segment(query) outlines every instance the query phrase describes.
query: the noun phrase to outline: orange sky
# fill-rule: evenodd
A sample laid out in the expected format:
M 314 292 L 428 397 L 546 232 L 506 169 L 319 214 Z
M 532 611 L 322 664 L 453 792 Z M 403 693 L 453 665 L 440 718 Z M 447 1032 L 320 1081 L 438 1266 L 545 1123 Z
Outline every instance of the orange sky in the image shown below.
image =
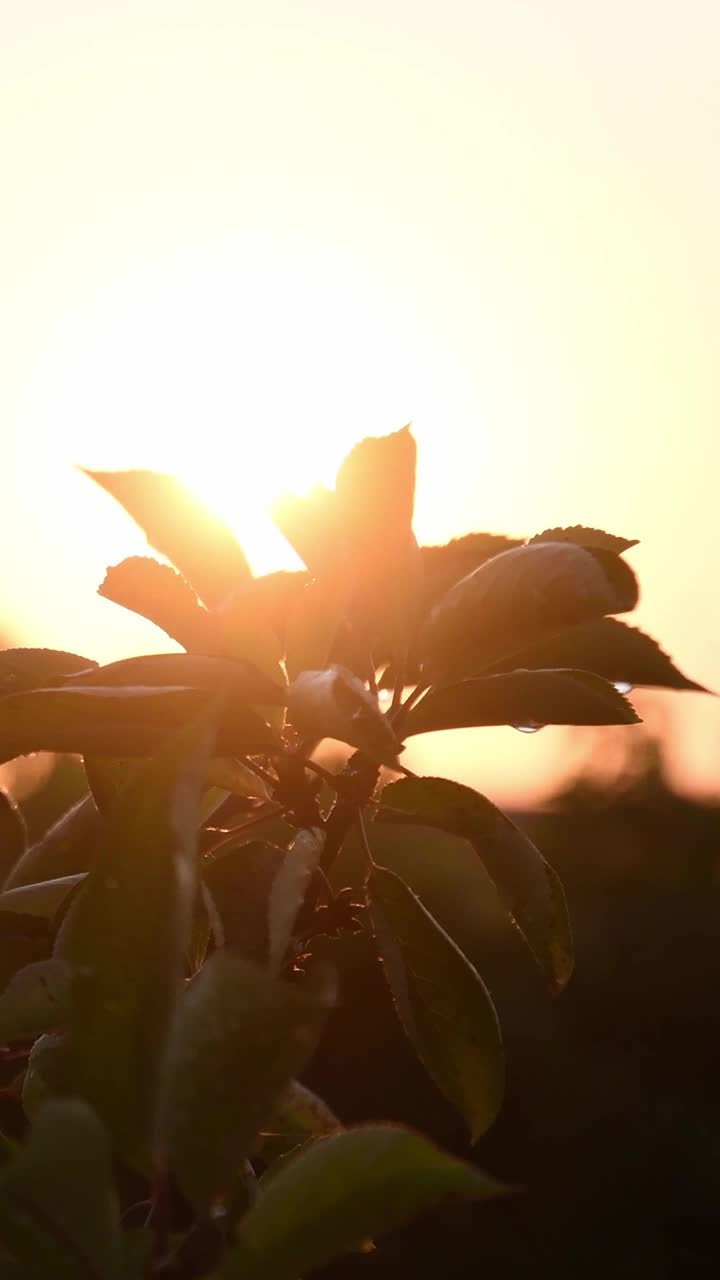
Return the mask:
M 363 4 L 126 0 L 120 5 L 27 0 L 3 9 L 0 35 L 2 232 L 0 239 L 0 403 L 4 450 L 0 498 L 4 617 L 23 641 L 73 649 L 104 659 L 163 644 L 155 630 L 93 596 L 107 564 L 144 547 L 129 521 L 70 465 L 153 465 L 178 471 L 231 518 L 259 570 L 281 562 L 283 550 L 264 513 L 276 489 L 328 479 L 353 440 L 413 421 L 420 448 L 417 531 L 423 541 L 440 541 L 475 527 L 527 534 L 549 525 L 584 522 L 642 539 L 631 557 L 645 589 L 638 618 L 695 678 L 720 688 L 720 611 L 715 552 L 718 463 L 720 142 L 719 10 L 716 2 L 594 4 L 583 0 Z M 550 730 L 528 740 L 505 730 L 461 738 L 450 765 L 459 776 L 503 790 L 509 767 L 524 793 L 540 790 L 563 734 Z M 720 711 L 711 699 L 662 699 L 675 722 L 674 766 L 698 786 L 717 788 Z

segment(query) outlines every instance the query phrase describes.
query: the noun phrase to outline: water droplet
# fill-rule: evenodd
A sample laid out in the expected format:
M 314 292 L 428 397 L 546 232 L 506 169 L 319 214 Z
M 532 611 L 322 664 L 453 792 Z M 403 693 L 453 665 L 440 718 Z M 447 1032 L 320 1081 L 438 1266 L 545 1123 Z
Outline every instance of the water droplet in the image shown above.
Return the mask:
M 393 699 L 393 691 L 389 689 L 382 689 L 379 691 L 378 700 L 381 711 L 390 707 Z
M 519 732 L 527 734 L 531 734 L 535 733 L 544 727 L 542 724 L 532 721 L 524 724 L 516 723 L 511 726 Z
M 632 692 L 634 686 L 629 681 L 613 681 L 615 689 L 621 694 L 626 695 Z

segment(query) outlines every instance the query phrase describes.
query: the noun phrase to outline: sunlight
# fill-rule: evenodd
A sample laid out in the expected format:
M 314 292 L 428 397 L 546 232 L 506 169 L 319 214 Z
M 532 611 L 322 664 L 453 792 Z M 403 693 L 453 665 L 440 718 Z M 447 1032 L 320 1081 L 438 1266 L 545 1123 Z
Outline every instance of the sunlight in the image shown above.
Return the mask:
M 372 297 L 375 286 L 341 260 L 314 243 L 278 246 L 255 239 L 251 245 L 214 245 L 132 272 L 96 294 L 72 314 L 55 340 L 34 415 L 59 464 L 74 462 L 100 470 L 143 466 L 176 473 L 235 529 L 256 571 L 298 563 L 268 516 L 272 501 L 285 490 L 305 491 L 315 483 L 331 484 L 342 457 L 357 439 L 401 426 L 407 420 L 410 391 L 418 398 L 418 371 L 397 331 L 391 304 L 381 313 Z M 79 520 L 87 518 L 81 502 L 74 509 Z M 98 523 L 94 536 L 104 538 Z

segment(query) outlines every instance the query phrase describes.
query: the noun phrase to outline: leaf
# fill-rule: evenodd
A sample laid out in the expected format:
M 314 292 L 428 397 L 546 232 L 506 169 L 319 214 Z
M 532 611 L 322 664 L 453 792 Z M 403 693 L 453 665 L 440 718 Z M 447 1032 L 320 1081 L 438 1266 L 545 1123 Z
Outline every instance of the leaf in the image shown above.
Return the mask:
M 184 1193 L 201 1213 L 234 1184 L 241 1160 L 252 1152 L 259 1132 L 284 1089 L 313 1052 L 328 1012 L 335 1000 L 335 982 L 328 977 L 313 988 L 307 981 L 301 986 L 281 982 L 230 951 L 216 952 L 190 985 L 179 1008 L 169 1044 L 159 1105 L 158 1146 L 161 1163 L 172 1168 Z
M 704 687 L 691 680 L 678 670 L 656 641 L 641 631 L 613 618 L 603 618 L 575 626 L 536 642 L 508 663 L 498 663 L 499 671 L 519 661 L 527 668 L 563 667 L 570 666 L 594 672 L 608 680 L 630 686 L 651 686 L 690 691 L 709 692 Z
M 619 554 L 639 544 L 637 539 L 628 539 L 608 533 L 602 530 L 578 525 L 564 528 L 560 527 L 548 529 L 528 539 L 527 545 L 533 545 L 542 542 L 568 542 L 592 548 L 597 548 Z
M 273 505 L 271 513 L 274 523 L 313 575 L 317 577 L 334 576 L 338 569 L 344 540 L 340 529 L 334 492 L 322 486 L 315 486 L 308 495 L 301 497 L 291 494 L 283 494 Z
M 267 1162 L 280 1158 L 299 1145 L 342 1128 L 341 1123 L 322 1098 L 296 1080 L 291 1080 L 277 1100 L 263 1130 L 259 1135 L 262 1158 Z
M 0 699 L 0 760 L 40 750 L 117 756 L 146 755 L 156 751 L 168 735 L 186 725 L 206 708 L 212 695 L 207 689 L 183 687 L 112 686 L 98 687 L 82 685 L 57 689 L 38 689 Z M 276 742 L 271 729 L 256 713 L 234 697 L 230 697 L 221 728 L 219 747 L 223 754 L 266 749 Z
M 264 841 L 243 841 L 240 833 L 237 847 L 218 858 L 204 863 L 202 867 L 203 882 L 207 887 L 221 924 L 226 943 L 245 957 L 263 966 L 267 966 L 269 955 L 269 903 L 273 882 L 287 855 L 285 850 Z
M 74 1090 L 96 1109 L 120 1154 L 132 1165 L 146 1167 L 159 1068 L 180 987 L 184 954 L 190 942 L 196 888 L 195 863 L 201 794 L 214 734 L 213 711 L 191 725 L 160 755 L 139 772 L 120 797 L 104 828 L 103 841 L 85 884 L 63 922 L 56 943 L 56 954 L 73 969 L 73 1004 L 69 1042 Z
M 368 878 L 368 899 L 384 971 L 403 1027 L 424 1066 L 448 1100 L 461 1112 L 474 1142 L 494 1121 L 501 1104 L 504 1088 L 504 1063 L 499 1024 L 491 997 L 475 968 L 400 877 L 381 866 L 373 866 Z M 382 856 L 381 831 L 372 823 L 369 832 L 374 854 Z
M 86 869 L 94 852 L 97 833 L 100 821 L 98 810 L 91 796 L 85 796 L 54 822 L 38 841 L 29 847 L 12 869 L 5 882 L 5 890 L 49 879 L 57 879 Z
M 482 673 L 552 632 L 611 613 L 634 609 L 639 596 L 635 576 L 625 561 L 610 551 L 568 543 L 540 542 L 501 553 L 455 584 L 435 606 L 424 626 L 419 643 L 424 679 L 435 684 Z
M 502 811 L 473 789 L 443 778 L 424 777 L 403 779 L 384 788 L 378 821 L 421 823 L 466 838 L 476 851 L 497 889 L 502 902 L 553 989 L 561 990 L 570 978 L 573 967 L 572 935 L 562 885 L 557 875 L 525 834 L 518 829 Z
M 85 878 L 85 873 L 78 874 L 21 886 L 0 893 L 0 912 L 16 912 L 50 918 L 54 916 L 67 897 Z
M 17 648 L 0 651 L 0 695 L 38 687 L 71 674 L 97 666 L 96 662 L 75 654 L 51 649 Z
M 247 661 L 189 653 L 143 655 L 120 660 L 100 667 L 89 673 L 70 678 L 64 682 L 64 688 L 182 687 L 230 693 L 239 700 L 249 703 L 267 703 L 281 705 L 286 697 L 284 689 Z
M 80 469 L 115 498 L 142 529 L 149 543 L 175 565 L 209 607 L 214 607 L 251 576 L 244 553 L 232 531 L 174 476 L 153 471 L 141 470 L 104 472 Z
M 148 619 L 189 651 L 203 652 L 212 622 L 210 616 L 200 603 L 196 593 L 178 571 L 149 557 L 129 557 L 115 566 L 108 567 L 105 578 L 98 590 L 99 595 Z
M 235 1249 L 230 1253 L 220 1273 L 222 1280 L 292 1280 L 340 1256 L 366 1246 L 368 1240 L 398 1228 L 431 1208 L 455 1199 L 484 1200 L 506 1190 L 482 1172 L 450 1156 L 418 1134 L 395 1125 L 369 1125 L 324 1137 L 287 1160 L 243 1219 Z
M 0 996 L 0 1044 L 37 1035 L 60 1026 L 67 1020 L 70 1010 L 70 976 L 67 968 L 59 959 L 51 958 L 31 963 L 14 974 Z
M 404 725 L 404 736 L 451 729 L 502 724 L 537 727 L 548 724 L 587 725 L 639 723 L 639 718 L 630 704 L 607 680 L 586 671 L 566 670 L 516 670 L 510 673 L 467 680 L 433 689 L 409 714 Z
M 343 619 L 343 611 L 323 581 L 314 580 L 306 583 L 291 599 L 287 621 L 285 647 L 285 660 L 288 676 L 291 681 L 304 670 L 323 670 L 328 664 L 334 641 Z
M 340 666 L 334 665 L 325 670 L 302 672 L 288 688 L 288 713 L 292 723 L 303 735 L 313 738 L 331 737 L 355 747 L 374 760 L 391 766 L 403 748 L 386 717 L 380 711 L 376 699 L 353 673 Z
M 38 1113 L 28 1143 L 0 1174 L 0 1234 L 12 1257 L 22 1265 L 24 1280 L 48 1280 L 48 1276 L 64 1280 L 121 1280 L 121 1248 L 117 1207 L 113 1191 L 109 1146 L 100 1122 L 87 1105 L 73 1099 L 48 1102 Z
M 280 970 L 292 938 L 295 923 L 311 881 L 316 873 L 325 843 L 325 832 L 315 827 L 299 831 L 274 878 L 270 894 L 268 908 L 269 962 L 271 970 L 276 972 Z
M 68 1056 L 66 1031 L 43 1033 L 34 1043 L 29 1055 L 22 1086 L 22 1103 L 25 1114 L 32 1122 L 40 1109 L 50 1098 L 68 1094 L 70 1090 L 70 1082 L 68 1076 Z
M 13 797 L 0 787 L 0 885 L 23 855 L 27 846 L 27 827 L 21 809 Z

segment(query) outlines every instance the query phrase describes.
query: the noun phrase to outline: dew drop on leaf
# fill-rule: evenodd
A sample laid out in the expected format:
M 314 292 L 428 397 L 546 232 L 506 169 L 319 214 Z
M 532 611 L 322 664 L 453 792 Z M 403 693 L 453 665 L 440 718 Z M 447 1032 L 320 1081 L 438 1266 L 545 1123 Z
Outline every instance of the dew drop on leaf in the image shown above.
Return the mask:
M 530 721 L 530 722 L 524 724 L 516 723 L 512 724 L 511 727 L 522 733 L 529 734 L 535 733 L 545 726 L 537 722 Z
M 612 682 L 615 688 L 620 694 L 625 695 L 630 694 L 633 690 L 634 686 L 631 682 L 621 680 Z

